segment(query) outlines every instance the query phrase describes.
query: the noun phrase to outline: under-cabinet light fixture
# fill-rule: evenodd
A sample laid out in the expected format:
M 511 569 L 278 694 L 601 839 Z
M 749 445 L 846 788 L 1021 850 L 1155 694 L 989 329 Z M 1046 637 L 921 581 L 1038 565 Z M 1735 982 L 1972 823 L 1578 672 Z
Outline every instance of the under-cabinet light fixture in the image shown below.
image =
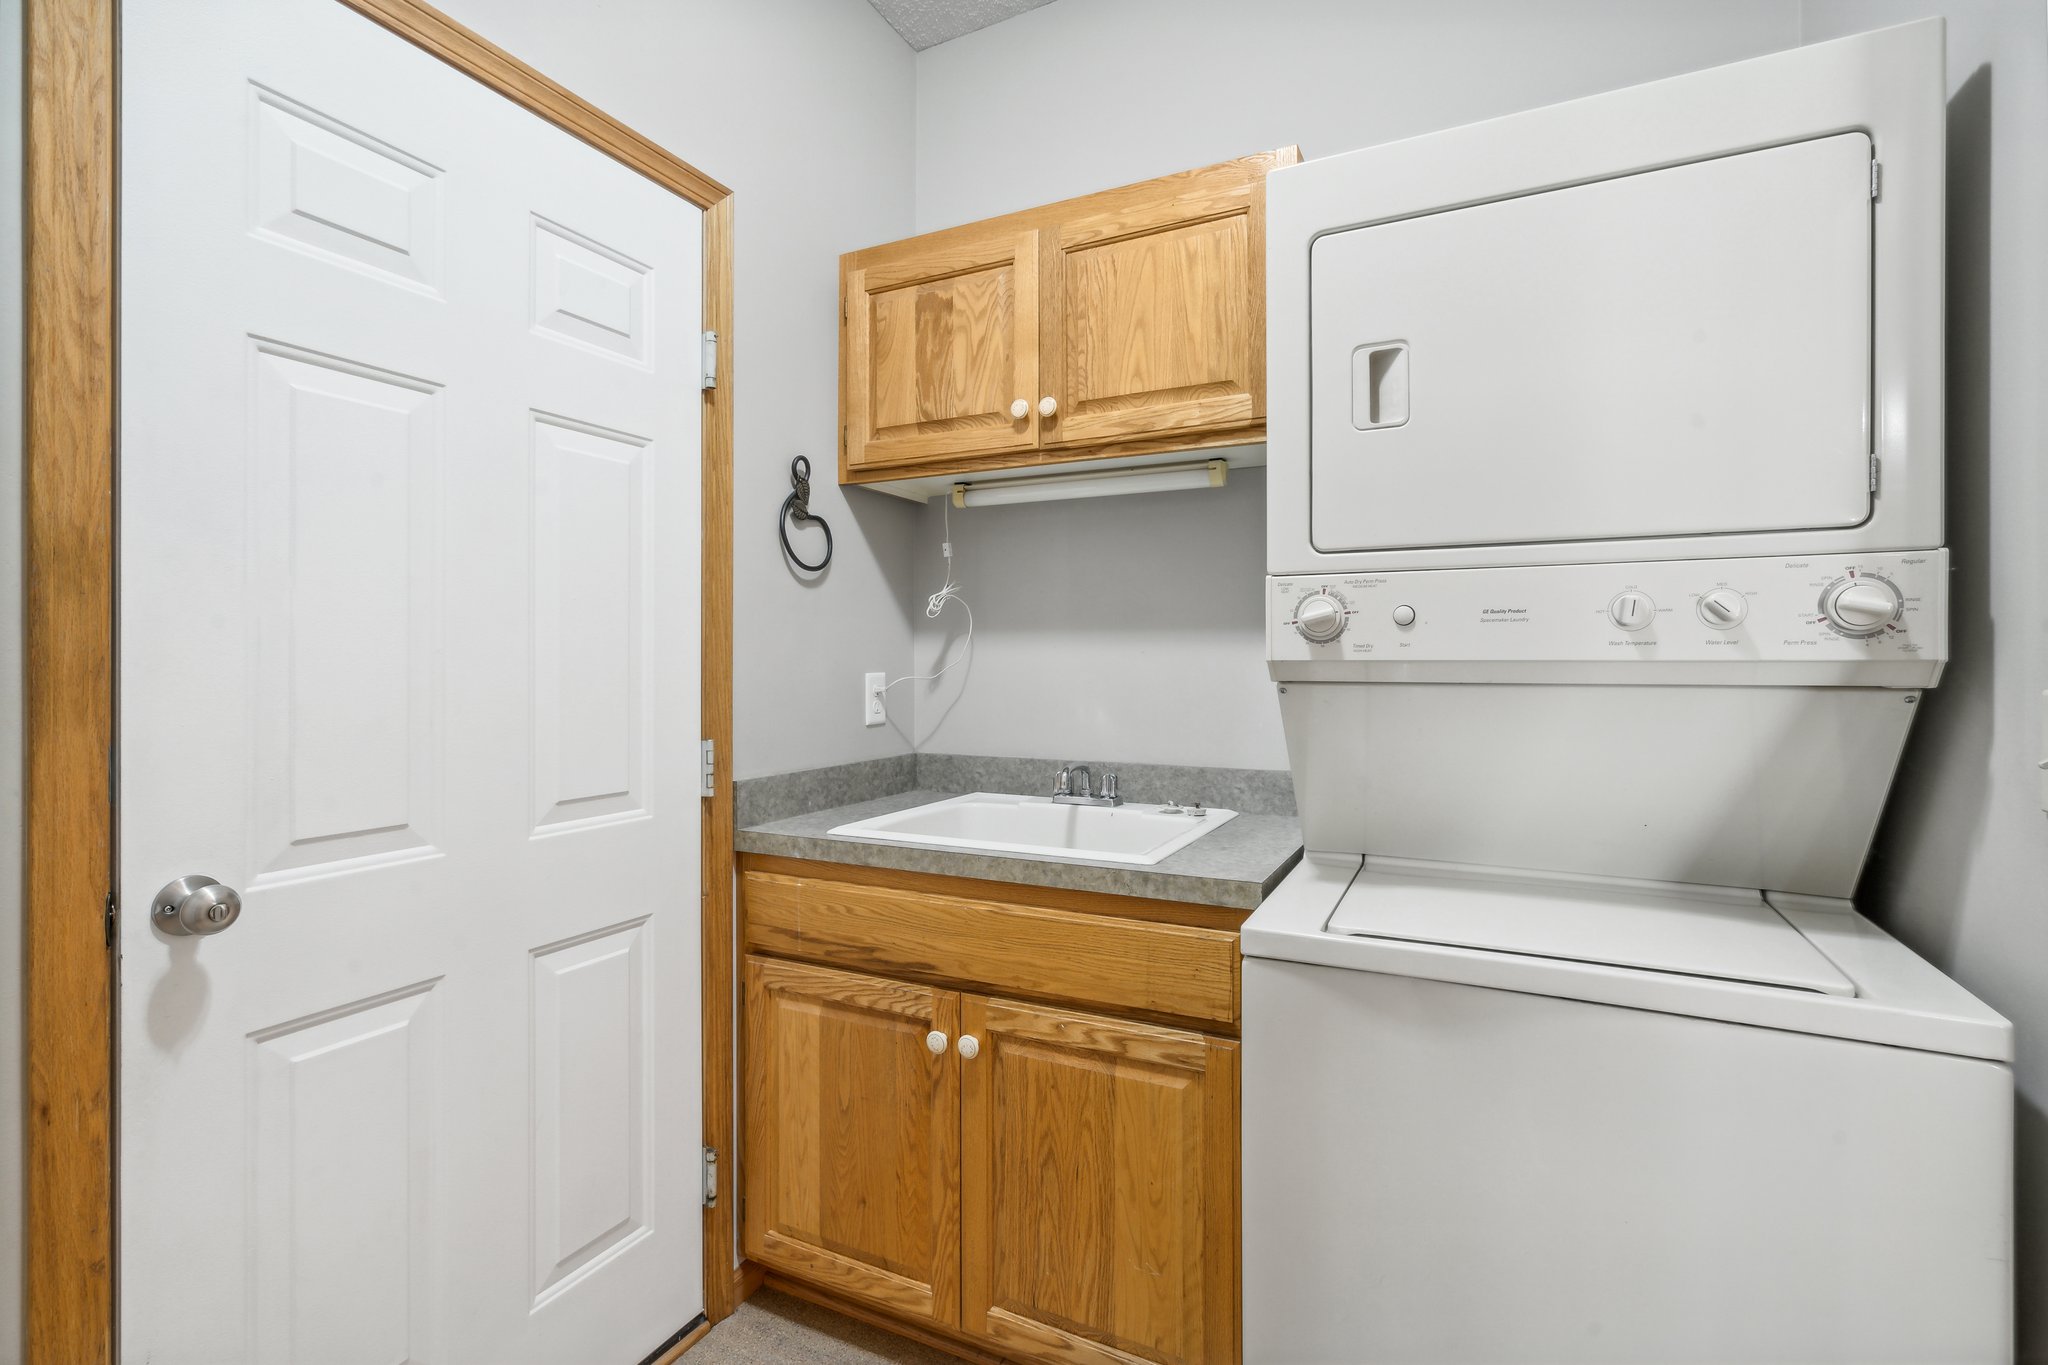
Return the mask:
M 1093 470 L 1064 475 L 1033 476 L 953 484 L 951 496 L 953 506 L 965 508 L 1167 491 L 1191 490 L 1224 486 L 1227 479 L 1227 461 L 1220 459 L 1140 468 Z

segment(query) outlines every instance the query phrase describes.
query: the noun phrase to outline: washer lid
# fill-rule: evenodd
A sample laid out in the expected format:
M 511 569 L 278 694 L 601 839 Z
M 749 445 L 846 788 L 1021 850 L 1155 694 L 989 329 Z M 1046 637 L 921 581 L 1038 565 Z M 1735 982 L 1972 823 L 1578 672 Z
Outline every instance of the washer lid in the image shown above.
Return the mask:
M 1441 945 L 1855 997 L 1856 986 L 1757 892 L 1720 888 L 1556 878 L 1519 871 L 1509 878 L 1478 869 L 1391 867 L 1369 860 L 1329 919 L 1328 933 Z

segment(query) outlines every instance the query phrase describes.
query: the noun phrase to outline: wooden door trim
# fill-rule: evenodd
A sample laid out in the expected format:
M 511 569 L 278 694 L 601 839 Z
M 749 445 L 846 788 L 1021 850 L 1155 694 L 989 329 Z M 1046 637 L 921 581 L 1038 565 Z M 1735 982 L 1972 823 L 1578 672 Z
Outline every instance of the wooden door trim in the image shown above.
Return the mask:
M 116 6 L 113 0 L 26 0 L 24 19 L 24 765 L 25 1297 L 22 1347 L 29 1365 L 112 1365 L 115 1325 L 113 983 L 104 906 L 113 882 L 115 339 Z M 338 0 L 703 210 L 704 325 L 720 334 L 720 380 L 702 399 L 702 726 L 719 755 L 713 796 L 706 798 L 702 854 L 703 1142 L 723 1154 L 733 1153 L 732 684 L 733 204 L 728 188 L 421 0 Z M 732 1265 L 732 1198 L 704 1210 L 705 1309 L 715 1323 L 738 1302 L 739 1273 Z

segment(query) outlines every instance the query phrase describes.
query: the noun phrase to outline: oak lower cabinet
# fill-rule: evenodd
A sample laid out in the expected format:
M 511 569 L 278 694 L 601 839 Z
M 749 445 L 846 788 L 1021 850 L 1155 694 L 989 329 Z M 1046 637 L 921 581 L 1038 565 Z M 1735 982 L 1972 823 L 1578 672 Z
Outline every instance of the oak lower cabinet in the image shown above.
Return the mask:
M 778 1277 L 986 1357 L 1089 1365 L 1226 1365 L 1239 1359 L 1237 1042 L 1207 1030 L 1236 1024 L 1235 935 L 1218 929 L 1145 923 L 1045 908 L 743 871 L 743 1143 L 740 1176 L 744 1254 Z M 1006 959 L 983 931 L 998 923 L 1064 947 L 1032 955 L 1031 985 L 1060 994 L 1058 971 L 1070 970 L 1085 1007 L 1000 994 Z M 1118 961 L 1147 1020 L 1105 1013 L 1099 958 L 1114 958 L 1142 932 L 1159 933 L 1165 967 L 1155 973 Z M 1227 991 L 1190 990 L 1188 1028 L 1160 1019 L 1164 982 L 1227 972 Z M 762 947 L 831 956 L 860 970 L 760 952 Z
M 960 1003 L 957 994 L 861 975 L 751 956 L 745 960 L 743 996 L 750 1056 L 743 1235 L 748 1254 L 834 1290 L 912 1318 L 954 1326 L 959 1314 L 959 1076 L 950 1048 L 934 1052 L 927 1039 L 957 1034 Z
M 1236 1045 L 1197 1034 L 970 996 L 962 1002 L 962 1033 L 979 1040 L 978 1056 L 962 1063 L 963 1325 L 1009 1355 L 1073 1362 L 1235 1361 L 1237 1125 Z

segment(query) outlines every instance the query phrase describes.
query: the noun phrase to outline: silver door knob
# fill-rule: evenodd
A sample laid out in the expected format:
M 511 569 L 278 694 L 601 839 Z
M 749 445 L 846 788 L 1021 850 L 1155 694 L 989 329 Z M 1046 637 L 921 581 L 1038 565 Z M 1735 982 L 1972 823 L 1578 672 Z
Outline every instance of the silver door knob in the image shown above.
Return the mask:
M 202 936 L 216 934 L 230 927 L 240 915 L 242 904 L 238 893 L 213 878 L 196 874 L 179 878 L 165 885 L 154 899 L 151 912 L 153 924 L 164 933 L 179 936 Z

